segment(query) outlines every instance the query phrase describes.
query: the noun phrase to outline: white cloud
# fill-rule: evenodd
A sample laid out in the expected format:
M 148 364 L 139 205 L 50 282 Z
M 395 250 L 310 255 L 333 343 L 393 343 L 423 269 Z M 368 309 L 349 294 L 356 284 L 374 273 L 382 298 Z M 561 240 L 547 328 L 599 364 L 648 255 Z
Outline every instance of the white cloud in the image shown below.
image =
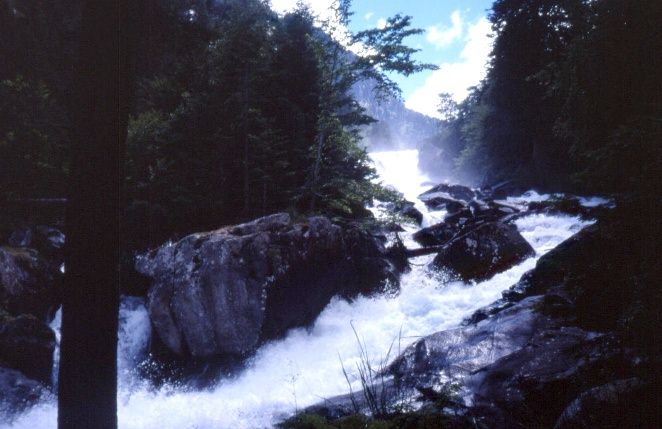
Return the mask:
M 378 19 L 377 23 L 377 27 L 378 29 L 382 29 L 386 27 L 387 23 L 387 20 L 384 18 L 382 17 Z
M 374 14 L 374 12 L 369 12 L 365 14 L 364 17 L 365 20 L 368 21 L 371 19 Z
M 451 13 L 451 27 L 438 25 L 428 27 L 426 33 L 426 38 L 428 42 L 432 44 L 438 49 L 446 47 L 450 45 L 455 41 L 461 39 L 463 33 L 464 25 L 460 12 L 457 10 Z
M 493 39 L 490 37 L 492 33 L 490 22 L 486 18 L 482 18 L 468 27 L 467 34 L 464 39 L 465 45 L 457 62 L 441 64 L 439 69 L 435 71 L 428 77 L 423 85 L 414 91 L 405 103 L 408 108 L 433 117 L 441 117 L 437 111 L 439 100 L 439 94 L 444 92 L 452 94 L 455 101 L 460 102 L 468 95 L 468 88 L 477 85 L 485 75 L 488 56 L 491 51 Z

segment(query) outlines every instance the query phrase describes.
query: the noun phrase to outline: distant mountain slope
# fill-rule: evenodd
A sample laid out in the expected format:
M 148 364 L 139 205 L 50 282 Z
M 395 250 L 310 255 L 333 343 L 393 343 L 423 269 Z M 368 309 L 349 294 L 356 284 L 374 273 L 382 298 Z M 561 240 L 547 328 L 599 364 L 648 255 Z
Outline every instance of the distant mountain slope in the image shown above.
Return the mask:
M 395 98 L 379 101 L 374 97 L 372 81 L 363 81 L 358 83 L 353 87 L 352 94 L 359 103 L 366 109 L 368 114 L 379 121 L 366 127 L 362 133 L 366 147 L 371 151 L 378 150 L 396 150 L 414 148 L 421 148 L 425 141 L 438 133 L 439 129 L 439 121 L 435 119 L 406 108 L 403 102 Z

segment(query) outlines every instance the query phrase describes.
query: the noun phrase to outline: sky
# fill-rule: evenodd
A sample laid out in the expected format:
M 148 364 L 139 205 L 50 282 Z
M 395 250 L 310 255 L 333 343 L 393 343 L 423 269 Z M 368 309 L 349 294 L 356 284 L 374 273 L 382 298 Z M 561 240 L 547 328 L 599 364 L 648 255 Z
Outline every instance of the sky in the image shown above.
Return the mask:
M 387 18 L 398 13 L 412 16 L 412 26 L 424 30 L 422 34 L 405 39 L 407 44 L 421 51 L 413 57 L 419 61 L 436 65 L 440 68 L 435 71 L 426 71 L 406 78 L 399 76 L 392 76 L 400 86 L 405 103 L 408 108 L 433 117 L 439 117 L 437 110 L 440 92 L 451 93 L 454 99 L 459 102 L 467 96 L 469 87 L 476 85 L 484 77 L 486 65 L 492 42 L 490 25 L 486 18 L 487 12 L 493 0 L 353 0 L 352 5 L 353 16 L 349 28 L 354 32 L 370 28 L 383 26 Z M 304 0 L 315 13 L 323 17 L 328 15 L 328 7 L 335 0 Z M 297 0 L 271 0 L 274 10 L 281 12 L 294 8 Z

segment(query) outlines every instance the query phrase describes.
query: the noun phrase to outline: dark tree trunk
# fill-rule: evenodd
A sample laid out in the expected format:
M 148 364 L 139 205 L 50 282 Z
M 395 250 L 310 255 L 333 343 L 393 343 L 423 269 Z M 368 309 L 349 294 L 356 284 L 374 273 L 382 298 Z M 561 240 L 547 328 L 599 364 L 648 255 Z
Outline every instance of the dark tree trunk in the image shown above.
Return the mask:
M 109 429 L 117 427 L 117 368 L 116 363 L 119 285 L 119 237 L 122 173 L 124 161 L 128 106 L 127 97 L 126 30 L 126 0 L 87 0 L 83 6 L 79 73 L 75 117 L 76 129 L 71 170 L 71 191 L 66 214 L 66 271 L 64 283 L 61 356 L 59 380 L 59 405 L 58 428 L 63 429 L 84 428 Z

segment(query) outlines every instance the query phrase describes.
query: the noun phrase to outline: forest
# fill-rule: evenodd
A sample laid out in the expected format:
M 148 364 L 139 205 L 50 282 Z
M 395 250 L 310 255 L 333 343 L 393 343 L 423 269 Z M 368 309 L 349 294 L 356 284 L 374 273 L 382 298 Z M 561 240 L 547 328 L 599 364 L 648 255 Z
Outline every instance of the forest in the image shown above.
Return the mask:
M 410 59 L 415 50 L 403 44 L 403 39 L 414 33 L 407 17 L 396 17 L 387 29 L 355 35 L 354 43 L 368 43 L 379 51 L 357 61 L 348 61 L 349 53 L 314 26 L 313 16 L 304 8 L 280 18 L 262 2 L 208 2 L 149 1 L 132 3 L 129 22 L 131 91 L 126 172 L 126 234 L 138 248 L 193 231 L 244 220 L 285 209 L 361 218 L 364 203 L 381 192 L 370 181 L 374 174 L 355 130 L 371 120 L 348 94 L 355 82 L 374 78 L 377 89 L 387 94 L 398 90 L 389 77 L 391 72 L 413 73 L 433 66 L 415 63 Z M 487 76 L 461 104 L 444 94 L 439 95 L 443 120 L 434 145 L 443 151 L 436 168 L 470 183 L 486 186 L 513 179 L 524 187 L 609 193 L 649 193 L 657 189 L 660 167 L 659 149 L 662 84 L 658 76 L 662 43 L 659 28 L 662 6 L 655 1 L 496 1 L 488 15 L 496 33 Z M 71 98 L 76 50 L 76 3 L 3 2 L 2 31 L 1 99 L 2 127 L 0 198 L 8 202 L 25 199 L 65 197 L 72 127 Z M 317 153 L 316 142 L 323 127 L 322 153 Z
M 234 427 L 327 428 L 491 428 L 659 427 L 662 420 L 656 401 L 660 391 L 660 211 L 662 179 L 662 3 L 658 0 L 495 0 L 486 14 L 492 28 L 492 46 L 483 79 L 459 102 L 449 93 L 438 94 L 438 120 L 405 111 L 398 79 L 438 68 L 420 60 L 410 38 L 426 33 L 409 14 L 396 14 L 374 28 L 351 32 L 352 1 L 336 0 L 327 18 L 321 18 L 303 1 L 287 13 L 275 13 L 269 0 L 0 0 L 0 421 L 0 428 Z M 372 104 L 435 129 L 432 136 L 390 148 Z M 384 180 L 397 170 L 400 184 Z M 297 361 L 317 349 L 316 358 Z
M 304 7 L 280 18 L 260 1 L 189 2 L 150 1 L 133 4 L 128 25 L 131 85 L 130 115 L 127 139 L 125 236 L 127 245 L 143 248 L 189 232 L 248 219 L 286 209 L 304 213 L 317 212 L 357 219 L 365 215 L 364 202 L 384 192 L 371 182 L 374 172 L 358 137 L 357 128 L 372 121 L 348 93 L 358 80 L 372 80 L 376 91 L 386 96 L 398 90 L 386 72 L 410 74 L 432 66 L 415 63 L 410 57 L 416 51 L 404 45 L 401 40 L 421 30 L 410 29 L 410 17 L 396 15 L 387 28 L 354 35 L 352 42 L 375 50 L 370 55 L 350 60 L 350 53 L 314 25 L 312 14 Z M 72 127 L 70 99 L 74 77 L 71 69 L 76 53 L 75 24 L 61 18 L 75 19 L 75 9 L 66 10 L 66 3 L 49 5 L 38 2 L 23 12 L 3 3 L 3 56 L 14 60 L 4 64 L 1 71 L 3 98 L 2 184 L 1 197 L 4 201 L 65 197 Z M 337 12 L 340 19 L 349 19 L 347 6 Z
M 541 189 L 648 195 L 659 188 L 662 85 L 658 76 L 662 59 L 656 54 L 662 47 L 659 25 L 662 14 L 662 5 L 655 1 L 503 1 L 495 1 L 488 17 L 496 33 L 487 76 L 464 101 L 458 104 L 442 93 L 440 108 L 444 122 L 442 133 L 436 144 L 445 149 L 447 167 L 465 179 L 477 184 L 494 184 L 508 179 Z

